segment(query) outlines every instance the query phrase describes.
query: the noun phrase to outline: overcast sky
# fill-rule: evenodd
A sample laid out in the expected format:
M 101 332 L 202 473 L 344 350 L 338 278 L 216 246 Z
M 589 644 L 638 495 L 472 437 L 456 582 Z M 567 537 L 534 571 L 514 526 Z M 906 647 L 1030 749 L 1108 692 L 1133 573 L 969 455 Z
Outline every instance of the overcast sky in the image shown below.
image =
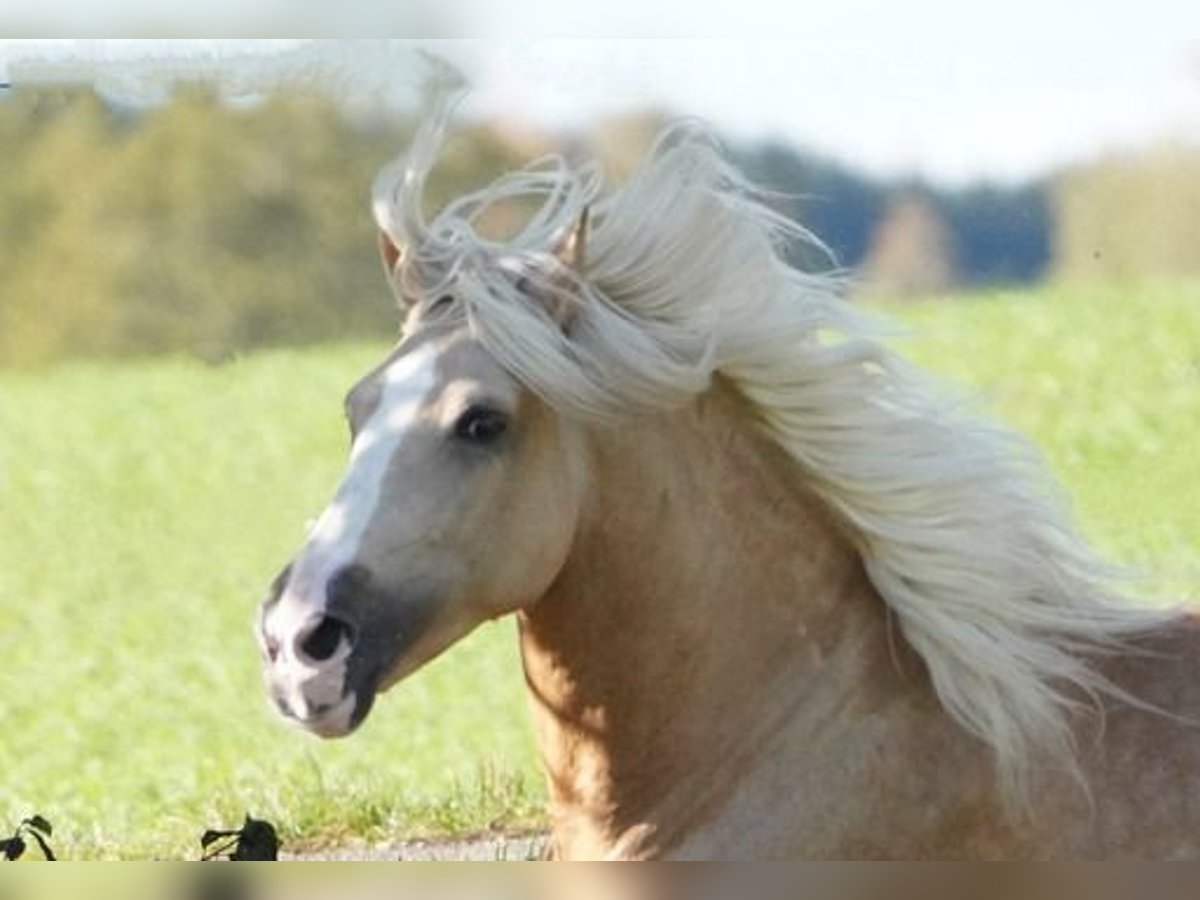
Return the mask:
M 869 32 L 857 26 L 852 3 L 835 11 L 813 11 L 804 4 L 775 4 L 768 30 L 779 39 L 739 37 L 738 3 L 710 7 L 729 19 L 728 37 L 699 39 L 480 39 L 426 42 L 462 67 L 476 87 L 467 114 L 505 115 L 543 125 L 584 125 L 593 118 L 651 105 L 706 118 L 738 138 L 777 137 L 820 150 L 880 174 L 919 174 L 946 181 L 1025 178 L 1101 152 L 1172 137 L 1200 143 L 1200 52 L 1199 3 L 1147 0 L 1124 20 L 1090 9 L 1085 32 L 1066 3 L 1053 8 L 1044 0 L 1006 0 L 1003 9 L 974 5 L 976 19 L 950 36 L 954 6 L 943 0 L 911 0 L 871 11 Z M 627 0 L 613 0 L 601 11 L 561 0 L 542 4 L 542 23 L 564 33 L 615 33 L 636 7 Z M 500 21 L 494 3 L 472 11 L 478 34 L 520 30 L 521 19 Z M 652 34 L 665 29 L 673 3 L 644 1 L 639 31 Z M 936 33 L 925 25 L 931 16 L 940 23 Z M 1036 20 L 1035 31 L 1019 24 Z M 697 0 L 688 9 L 706 8 Z
M 989 36 L 943 44 L 926 38 L 868 37 L 834 40 L 825 35 L 793 40 L 607 41 L 536 41 L 459 45 L 447 51 L 473 75 L 478 88 L 477 109 L 512 112 L 547 122 L 579 122 L 598 112 L 615 112 L 647 101 L 708 118 L 742 137 L 778 136 L 825 151 L 882 173 L 914 172 L 949 180 L 1028 177 L 1068 161 L 1169 136 L 1187 137 L 1200 143 L 1200 44 L 1165 33 L 1141 40 L 1004 40 Z

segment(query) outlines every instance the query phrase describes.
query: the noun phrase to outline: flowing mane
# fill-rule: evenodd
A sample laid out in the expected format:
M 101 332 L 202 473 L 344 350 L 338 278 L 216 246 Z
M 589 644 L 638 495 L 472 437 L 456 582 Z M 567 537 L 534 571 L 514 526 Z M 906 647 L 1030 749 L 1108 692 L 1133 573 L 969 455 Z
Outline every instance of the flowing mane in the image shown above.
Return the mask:
M 427 222 L 421 212 L 425 178 L 438 155 L 443 122 L 437 120 L 420 131 L 409 154 L 381 173 L 375 187 L 376 220 L 406 255 L 394 278 L 398 293 L 432 297 L 452 279 L 457 304 L 439 314 L 465 316 L 476 335 L 501 364 L 563 415 L 614 420 L 680 408 L 708 389 L 716 375 L 728 380 L 749 402 L 761 426 L 784 448 L 854 541 L 872 583 L 923 660 L 945 710 L 995 751 L 1004 785 L 1019 797 L 1034 754 L 1048 753 L 1069 766 L 1075 761 L 1068 712 L 1098 695 L 1119 693 L 1089 664 L 1089 656 L 1119 649 L 1127 638 L 1163 623 L 1166 614 L 1130 606 L 1110 590 L 1111 573 L 1076 533 L 1037 454 L 1019 437 L 979 418 L 884 345 L 877 325 L 840 299 L 838 277 L 802 272 L 785 261 L 788 245 L 815 241 L 806 231 L 772 211 L 701 128 L 686 126 L 668 131 L 643 167 L 623 187 L 604 194 L 598 169 L 551 158 L 464 197 Z M 535 210 L 523 231 L 506 241 L 485 240 L 475 227 L 481 214 L 511 201 L 534 202 Z M 547 251 L 589 207 L 592 227 L 584 269 L 572 271 Z M 554 302 L 529 302 L 530 293 Z

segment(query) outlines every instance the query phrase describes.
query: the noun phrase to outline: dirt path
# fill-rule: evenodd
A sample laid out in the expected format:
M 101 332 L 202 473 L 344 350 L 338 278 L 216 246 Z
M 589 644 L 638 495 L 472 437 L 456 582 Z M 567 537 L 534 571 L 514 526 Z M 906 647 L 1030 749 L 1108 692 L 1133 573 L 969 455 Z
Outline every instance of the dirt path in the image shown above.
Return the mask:
M 487 835 L 453 840 L 409 841 L 386 845 L 362 845 L 294 853 L 281 853 L 281 861 L 522 861 L 538 860 L 544 857 L 547 840 L 545 834 L 527 835 Z

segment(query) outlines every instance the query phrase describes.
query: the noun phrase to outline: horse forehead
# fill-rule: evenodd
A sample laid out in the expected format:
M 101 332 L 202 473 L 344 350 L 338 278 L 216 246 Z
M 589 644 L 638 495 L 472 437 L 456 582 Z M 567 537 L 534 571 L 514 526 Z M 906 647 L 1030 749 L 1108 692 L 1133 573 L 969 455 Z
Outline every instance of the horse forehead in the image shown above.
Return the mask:
M 494 391 L 515 394 L 517 390 L 515 381 L 490 353 L 475 339 L 464 331 L 447 340 L 437 358 L 437 377 L 442 384 L 475 383 Z
M 435 363 L 436 348 L 423 344 L 417 346 L 399 347 L 359 379 L 348 391 L 344 400 L 347 413 L 361 421 L 369 421 L 394 398 L 397 387 L 403 387 L 403 383 L 417 377 L 425 381 L 431 368 Z
M 367 419 L 398 401 L 412 402 L 406 389 L 416 382 L 423 386 L 424 399 L 434 401 L 472 395 L 484 390 L 493 399 L 506 400 L 515 406 L 519 398 L 520 390 L 516 382 L 480 344 L 465 331 L 446 335 L 432 336 L 416 344 L 399 347 L 349 391 L 347 403 Z

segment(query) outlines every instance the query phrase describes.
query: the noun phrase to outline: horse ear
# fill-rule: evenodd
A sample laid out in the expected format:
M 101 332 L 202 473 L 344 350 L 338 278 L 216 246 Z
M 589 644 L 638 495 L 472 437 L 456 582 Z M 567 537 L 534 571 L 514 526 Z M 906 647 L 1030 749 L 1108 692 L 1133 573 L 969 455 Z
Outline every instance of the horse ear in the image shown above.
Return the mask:
M 588 233 L 590 208 L 585 207 L 576 221 L 560 235 L 551 252 L 563 266 L 579 276 L 582 272 L 586 261 L 586 245 Z M 575 305 L 566 294 L 552 293 L 545 303 L 546 310 L 564 331 L 568 331 L 573 322 L 576 311 Z M 560 277 L 560 287 L 566 290 L 567 280 Z
M 564 235 L 555 251 L 557 258 L 566 266 L 578 273 L 582 272 L 586 263 L 586 245 L 588 236 L 590 213 L 590 207 L 585 207 L 579 217 L 574 224 Z
M 380 229 L 378 239 L 380 255 L 385 271 L 388 283 L 391 287 L 402 314 L 407 314 L 408 310 L 412 305 L 399 288 L 398 279 L 399 269 L 404 260 L 405 254 L 404 247 L 400 245 L 385 231 Z
M 380 230 L 379 235 L 379 246 L 381 258 L 390 282 L 394 278 L 397 269 L 404 257 L 404 249 L 398 245 L 386 231 Z

